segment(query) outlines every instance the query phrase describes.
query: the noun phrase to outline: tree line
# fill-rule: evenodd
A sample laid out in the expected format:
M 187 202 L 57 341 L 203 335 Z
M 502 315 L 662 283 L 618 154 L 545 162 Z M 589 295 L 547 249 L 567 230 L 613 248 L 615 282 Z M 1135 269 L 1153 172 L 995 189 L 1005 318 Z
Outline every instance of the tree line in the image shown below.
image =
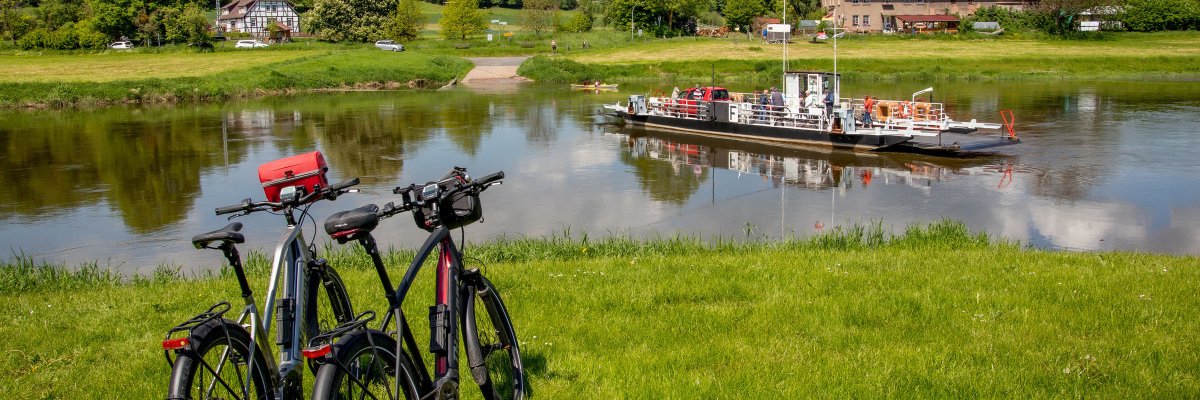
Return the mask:
M 691 35 L 699 24 L 748 30 L 755 18 L 789 16 L 788 20 L 822 18 L 829 10 L 817 0 L 446 0 L 439 23 L 443 39 L 461 40 L 484 33 L 488 25 L 482 8 L 501 7 L 521 9 L 519 22 L 527 32 L 537 35 L 555 31 L 586 32 L 599 23 L 620 30 L 639 30 L 644 34 L 659 37 Z M 83 49 L 101 48 L 114 39 L 129 39 L 144 44 L 184 43 L 204 46 L 211 40 L 212 23 L 204 13 L 216 6 L 204 0 L 0 0 L 0 38 L 20 48 Z M 1200 0 L 1041 0 L 1021 11 L 998 8 L 983 9 L 964 19 L 963 27 L 969 30 L 971 21 L 996 21 L 1008 29 L 1038 30 L 1056 34 L 1069 34 L 1084 11 L 1102 9 L 1113 10 L 1122 30 L 1146 31 L 1200 29 Z M 294 0 L 293 5 L 301 13 L 302 29 L 330 42 L 365 42 L 387 37 L 407 41 L 416 39 L 427 21 L 417 0 Z M 572 19 L 560 24 L 558 13 L 562 10 L 577 10 Z

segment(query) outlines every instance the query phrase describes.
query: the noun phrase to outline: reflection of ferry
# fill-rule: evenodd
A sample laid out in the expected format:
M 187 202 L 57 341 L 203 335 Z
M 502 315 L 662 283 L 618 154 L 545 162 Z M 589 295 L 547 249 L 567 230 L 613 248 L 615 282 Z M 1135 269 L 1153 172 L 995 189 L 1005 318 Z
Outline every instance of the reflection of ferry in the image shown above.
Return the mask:
M 773 98 L 769 95 L 731 93 L 721 87 L 699 87 L 685 91 L 680 97 L 648 97 L 640 95 L 630 96 L 627 105 L 614 104 L 604 106 L 609 113 L 631 124 L 729 138 L 824 146 L 857 150 L 876 150 L 904 144 L 910 148 L 934 151 L 979 150 L 1017 142 L 1009 124 L 1008 136 L 962 135 L 980 129 L 998 130 L 1001 124 L 955 121 L 946 114 L 941 103 L 918 101 L 917 96 L 931 92 L 932 87 L 915 93 L 910 100 L 879 100 L 867 107 L 861 99 L 839 98 L 839 75 L 830 73 L 789 71 L 785 73 L 783 94 Z M 872 117 L 869 123 L 863 116 L 867 110 Z
M 877 182 L 887 184 L 900 183 L 923 189 L 932 183 L 953 175 L 971 174 L 994 161 L 986 159 L 939 159 L 940 163 L 915 158 L 905 154 L 874 154 L 822 151 L 792 147 L 655 132 L 634 131 L 627 137 L 625 150 L 638 159 L 642 157 L 670 162 L 677 176 L 686 173 L 699 177 L 703 168 L 714 167 L 746 174 L 755 174 L 782 185 L 815 189 L 823 189 L 849 185 L 850 180 L 858 181 L 860 185 L 865 187 Z

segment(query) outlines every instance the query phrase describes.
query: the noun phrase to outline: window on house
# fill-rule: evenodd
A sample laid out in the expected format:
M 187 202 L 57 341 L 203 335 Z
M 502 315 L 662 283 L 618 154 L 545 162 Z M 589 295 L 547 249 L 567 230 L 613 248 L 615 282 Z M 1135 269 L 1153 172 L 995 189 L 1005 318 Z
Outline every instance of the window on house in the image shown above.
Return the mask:
M 852 18 L 852 26 L 859 26 L 859 17 L 858 15 L 854 15 Z
M 256 27 L 256 19 L 254 18 L 250 18 L 249 21 L 249 26 L 252 27 Z
M 862 26 L 870 26 L 870 22 L 869 15 L 863 15 L 862 18 Z
M 871 0 L 862 0 L 862 3 L 865 4 L 869 4 Z

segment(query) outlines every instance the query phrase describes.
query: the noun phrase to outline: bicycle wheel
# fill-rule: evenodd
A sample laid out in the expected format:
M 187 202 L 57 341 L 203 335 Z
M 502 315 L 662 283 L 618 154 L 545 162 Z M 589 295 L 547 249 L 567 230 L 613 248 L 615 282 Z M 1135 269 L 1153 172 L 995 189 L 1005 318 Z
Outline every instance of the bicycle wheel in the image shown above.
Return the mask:
M 329 331 L 340 324 L 352 320 L 355 316 L 344 283 L 333 267 L 322 263 L 313 269 L 308 281 L 308 288 L 306 293 L 307 305 L 305 311 L 306 331 L 306 338 L 311 338 L 321 333 Z M 316 374 L 321 365 L 319 360 L 308 359 L 308 363 L 311 373 Z
M 324 364 L 317 374 L 313 390 L 312 400 L 361 399 L 419 399 L 415 371 L 410 359 L 402 353 L 398 360 L 396 352 L 397 341 L 386 334 L 376 330 L 368 330 L 354 333 L 344 337 L 333 345 L 333 353 L 336 358 L 335 362 Z M 400 390 L 397 394 L 397 380 Z
M 274 388 L 265 359 L 260 351 L 255 351 L 254 358 L 250 358 L 250 348 L 254 345 L 245 329 L 233 321 L 222 319 L 214 319 L 194 329 L 190 338 L 192 350 L 180 353 L 172 369 L 168 399 L 267 399 L 273 397 Z M 246 379 L 247 375 L 252 377 L 248 385 Z
M 523 399 L 527 389 L 524 369 L 521 361 L 518 343 L 507 310 L 494 286 L 485 278 L 479 275 L 478 282 L 469 284 L 467 291 L 474 291 L 473 300 L 466 302 L 464 316 L 464 340 L 472 376 L 478 385 L 485 399 L 496 400 Z

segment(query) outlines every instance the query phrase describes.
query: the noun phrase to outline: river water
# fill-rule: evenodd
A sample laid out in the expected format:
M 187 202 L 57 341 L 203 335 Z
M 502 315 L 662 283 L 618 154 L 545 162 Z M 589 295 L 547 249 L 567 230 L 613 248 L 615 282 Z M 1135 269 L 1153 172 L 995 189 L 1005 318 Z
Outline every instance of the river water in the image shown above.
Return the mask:
M 394 200 L 391 187 L 437 178 L 454 165 L 480 175 L 504 169 L 506 182 L 483 195 L 485 221 L 468 227 L 468 240 L 560 234 L 659 236 L 683 234 L 725 238 L 803 236 L 843 226 L 879 224 L 898 233 L 907 225 L 945 218 L 964 221 L 970 228 L 1042 248 L 1074 250 L 1133 250 L 1177 254 L 1200 254 L 1200 158 L 1195 153 L 1200 140 L 1200 84 L 1172 82 L 1039 82 L 1035 83 L 941 83 L 933 95 L 956 118 L 999 122 L 998 109 L 1012 109 L 1023 144 L 1001 148 L 1003 155 L 971 159 L 949 159 L 900 154 L 862 154 L 750 144 L 596 124 L 593 115 L 601 104 L 621 100 L 630 93 L 669 92 L 671 88 L 623 88 L 621 93 L 569 92 L 560 86 L 532 85 L 492 90 L 413 91 L 323 94 L 212 105 L 114 107 L 91 111 L 0 111 L 0 241 L 11 254 L 74 265 L 93 260 L 128 273 L 146 273 L 159 264 L 179 265 L 188 271 L 220 265 L 220 254 L 192 249 L 189 237 L 226 224 L 212 209 L 263 196 L 256 174 L 259 163 L 317 149 L 329 160 L 331 181 L 360 176 L 362 192 L 312 207 L 318 225 L 306 224 L 322 243 L 329 238 L 317 228 L 325 216 L 342 209 Z M 250 249 L 269 250 L 283 228 L 283 218 L 262 213 L 242 218 Z M 416 247 L 425 236 L 406 216 L 386 221 L 376 232 L 384 246 Z M 844 84 L 844 95 L 902 98 L 926 84 Z

